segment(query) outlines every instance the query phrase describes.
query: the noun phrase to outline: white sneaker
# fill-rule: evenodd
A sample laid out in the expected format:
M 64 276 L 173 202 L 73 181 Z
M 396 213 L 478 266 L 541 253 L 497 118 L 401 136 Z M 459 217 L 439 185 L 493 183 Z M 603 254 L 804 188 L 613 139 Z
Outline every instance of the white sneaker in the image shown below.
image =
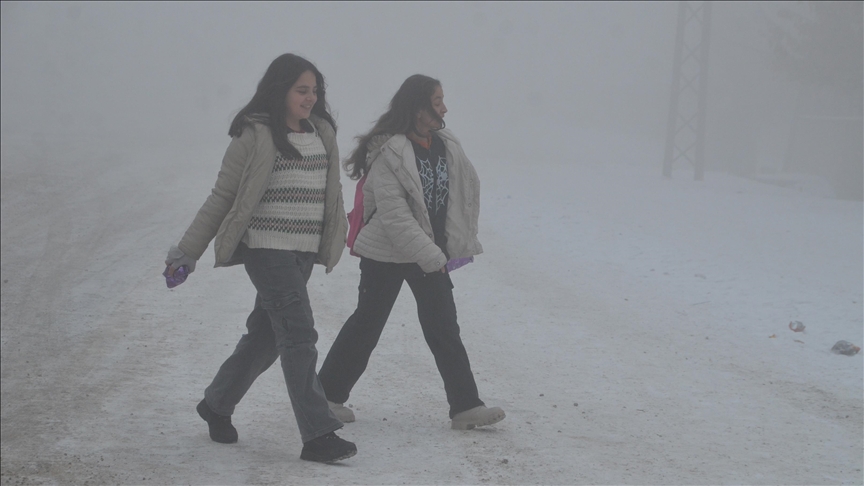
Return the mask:
M 469 430 L 475 427 L 490 425 L 499 422 L 504 419 L 506 415 L 502 409 L 498 407 L 488 408 L 484 406 L 479 406 L 456 414 L 451 421 L 451 429 L 460 430 Z
M 335 403 L 328 400 L 328 405 L 330 409 L 339 420 L 344 423 L 349 423 L 355 421 L 355 417 L 353 411 L 349 408 L 345 407 L 344 404 L 339 403 Z

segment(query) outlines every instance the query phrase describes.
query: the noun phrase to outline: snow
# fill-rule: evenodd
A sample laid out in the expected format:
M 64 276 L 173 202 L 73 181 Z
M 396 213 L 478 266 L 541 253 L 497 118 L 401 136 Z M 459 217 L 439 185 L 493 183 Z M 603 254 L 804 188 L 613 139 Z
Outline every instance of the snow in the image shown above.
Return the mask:
M 862 345 L 862 205 L 708 171 L 700 183 L 683 167 L 670 180 L 660 177 L 660 148 L 609 135 L 577 134 L 594 140 L 595 152 L 505 160 L 485 156 L 479 138 L 455 126 L 482 180 L 481 238 L 486 252 L 453 274 L 461 329 L 482 397 L 488 405 L 504 407 L 508 418 L 495 426 L 463 432 L 450 430 L 442 383 L 421 334 L 411 293 L 403 290 L 368 368 L 348 400 L 358 418 L 339 433 L 358 444 L 359 454 L 333 467 L 299 460 L 301 443 L 278 365 L 261 376 L 233 415 L 241 438 L 235 446 L 213 443 L 194 409 L 205 388 L 242 333 L 255 293 L 241 267 L 213 269 L 212 245 L 185 284 L 168 291 L 161 275 L 164 253 L 180 236 L 211 189 L 225 145 L 117 150 L 104 146 L 99 138 L 2 138 L 2 483 L 11 484 L 862 484 L 862 354 L 850 357 L 829 352 L 838 339 Z M 319 365 L 356 302 L 359 262 L 347 252 L 329 276 L 318 266 L 308 283 L 319 336 Z M 802 320 L 807 330 L 796 334 L 787 327 L 791 320 Z M 352 201 L 354 183 L 343 177 L 345 200 Z

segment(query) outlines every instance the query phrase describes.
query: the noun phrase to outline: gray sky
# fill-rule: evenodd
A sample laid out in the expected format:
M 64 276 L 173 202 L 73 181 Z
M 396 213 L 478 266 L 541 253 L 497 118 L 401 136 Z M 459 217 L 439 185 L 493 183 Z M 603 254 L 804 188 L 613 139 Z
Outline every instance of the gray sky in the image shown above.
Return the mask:
M 213 132 L 223 137 L 233 113 L 248 100 L 270 60 L 287 51 L 303 55 L 316 64 L 328 80 L 328 97 L 340 126 L 340 142 L 348 142 L 382 112 L 393 93 L 407 76 L 419 72 L 439 78 L 444 86 L 450 126 L 458 133 L 510 133 L 528 125 L 605 126 L 658 134 L 655 117 L 665 118 L 674 36 L 675 6 L 663 3 L 452 3 L 446 2 L 270 3 L 193 2 L 31 3 L 2 2 L 2 119 L 4 131 L 57 130 L 111 132 L 120 137 L 178 137 L 177 130 L 195 138 L 211 139 Z
M 2 129 L 4 137 L 96 135 L 123 143 L 162 144 L 228 143 L 227 128 L 233 115 L 251 98 L 257 82 L 273 58 L 287 51 L 302 55 L 317 65 L 328 82 L 328 98 L 340 128 L 339 139 L 343 156 L 352 149 L 352 137 L 370 128 L 404 78 L 420 72 L 441 79 L 449 112 L 446 120 L 473 155 L 516 158 L 538 153 L 538 144 L 554 157 L 577 153 L 567 142 L 573 131 L 610 132 L 636 140 L 648 140 L 661 147 L 659 153 L 645 154 L 650 163 L 660 163 L 669 99 L 677 10 L 677 2 L 259 2 L 2 2 Z M 744 148 L 764 159 L 779 159 L 785 147 L 791 92 L 771 78 L 759 49 L 764 50 L 759 11 L 764 7 L 754 2 L 721 2 L 714 5 L 709 120 L 715 151 L 728 150 L 732 157 L 741 157 L 735 141 L 752 132 L 759 142 Z

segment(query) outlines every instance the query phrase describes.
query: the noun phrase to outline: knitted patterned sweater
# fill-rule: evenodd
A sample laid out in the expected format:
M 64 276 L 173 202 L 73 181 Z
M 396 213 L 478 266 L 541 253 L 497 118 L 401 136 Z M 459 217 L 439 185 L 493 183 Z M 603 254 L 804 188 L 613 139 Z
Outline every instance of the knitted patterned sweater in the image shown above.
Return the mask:
M 250 248 L 261 248 L 311 252 L 318 251 L 323 226 L 328 159 L 325 148 L 317 133 L 300 133 L 290 132 L 288 136 L 289 142 L 303 155 L 301 160 L 288 160 L 278 151 L 273 171 L 270 176 L 267 190 L 253 213 L 245 235 L 242 241 Z

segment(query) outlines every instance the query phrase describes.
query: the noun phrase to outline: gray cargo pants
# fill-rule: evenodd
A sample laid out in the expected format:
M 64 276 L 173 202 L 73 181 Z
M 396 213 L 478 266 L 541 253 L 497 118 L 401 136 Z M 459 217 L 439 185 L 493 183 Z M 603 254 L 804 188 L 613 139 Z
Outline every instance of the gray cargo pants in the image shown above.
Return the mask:
M 315 253 L 267 249 L 250 249 L 241 243 L 245 268 L 257 292 L 255 306 L 247 320 L 247 333 L 242 336 L 233 353 L 222 365 L 212 382 L 205 390 L 205 399 L 211 410 L 220 415 L 232 416 L 236 406 L 260 374 L 266 370 L 280 357 L 285 381 L 302 440 L 306 442 L 344 426 L 330 411 L 316 371 L 317 357 L 317 336 L 306 287 L 314 263 Z

